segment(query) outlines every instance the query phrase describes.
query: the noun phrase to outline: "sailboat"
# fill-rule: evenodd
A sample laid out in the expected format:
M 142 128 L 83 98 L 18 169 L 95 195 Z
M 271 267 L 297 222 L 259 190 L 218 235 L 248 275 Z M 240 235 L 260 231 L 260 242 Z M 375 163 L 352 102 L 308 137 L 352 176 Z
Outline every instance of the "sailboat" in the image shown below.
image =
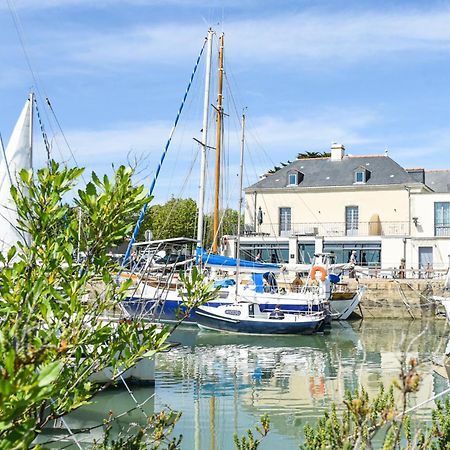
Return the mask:
M 206 305 L 200 305 L 196 310 L 198 326 L 205 329 L 224 332 L 244 334 L 310 334 L 321 329 L 325 322 L 326 315 L 324 309 L 313 310 L 313 301 L 307 303 L 308 310 L 303 312 L 292 312 L 286 313 L 281 310 L 281 306 L 277 304 L 272 311 L 268 312 L 261 308 L 260 297 L 252 301 L 247 300 L 239 291 L 239 280 L 241 265 L 240 258 L 236 258 L 235 296 L 233 305 L 224 305 L 213 307 Z M 238 217 L 237 255 L 240 253 L 240 219 L 242 207 L 242 190 L 245 132 L 245 117 L 243 113 L 242 120 L 241 155 L 240 160 L 240 193 Z M 267 288 L 275 287 L 275 278 L 267 276 Z
M 0 239 L 0 253 L 6 254 L 12 246 L 18 242 L 27 243 L 28 237 L 18 229 L 17 225 L 18 215 L 16 206 L 11 196 L 10 190 L 12 186 L 16 186 L 19 174 L 22 169 L 28 170 L 32 168 L 33 130 L 33 107 L 34 95 L 31 93 L 24 106 L 12 133 L 6 149 L 2 147 L 2 158 L 0 164 L 0 228 L 1 232 Z
M 189 264 L 195 263 L 211 271 L 211 276 L 220 287 L 219 296 L 216 300 L 209 302 L 207 306 L 216 307 L 235 303 L 238 297 L 243 300 L 257 303 L 261 312 L 272 312 L 278 304 L 284 312 L 307 312 L 311 309 L 317 312 L 328 308 L 328 302 L 332 294 L 331 284 L 328 276 L 316 280 L 314 274 L 317 269 L 326 270 L 325 255 L 318 255 L 316 260 L 309 269 L 311 281 L 298 290 L 288 290 L 278 287 L 273 274 L 278 273 L 282 270 L 281 265 L 240 260 L 238 251 L 237 258 L 229 257 L 218 254 L 218 239 L 219 217 L 218 196 L 221 138 L 222 101 L 223 57 L 223 34 L 220 38 L 219 49 L 219 90 L 217 100 L 216 159 L 216 180 L 213 239 L 212 253 L 206 252 L 203 247 L 203 222 L 205 189 L 207 141 L 211 68 L 211 46 L 213 31 L 209 30 L 207 40 L 207 52 L 202 135 L 200 143 L 201 151 L 201 158 L 198 213 L 197 240 L 181 238 L 132 244 L 127 251 L 127 256 L 131 251 L 131 247 L 138 249 L 141 256 L 135 264 L 136 270 L 122 275 L 136 280 L 123 306 L 131 316 L 145 316 L 165 322 L 178 321 L 183 315 L 185 323 L 196 323 L 196 310 L 192 311 L 186 316 L 183 306 L 183 299 L 179 292 L 182 287 L 175 277 L 179 269 L 189 270 Z M 358 304 L 362 293 L 333 302 L 333 319 L 347 318 Z M 234 273 L 227 279 L 218 279 L 217 272 L 222 271 L 234 272 L 238 267 L 240 271 L 252 274 L 252 282 L 245 285 L 236 284 Z M 152 272 L 157 254 L 162 251 L 174 255 L 174 262 Z M 185 257 L 188 249 L 196 244 L 195 261 Z M 267 292 L 263 285 L 264 278 L 273 281 Z
M 122 273 L 123 277 L 134 277 L 135 283 L 129 292 L 130 294 L 123 304 L 124 309 L 132 316 L 149 316 L 166 322 L 178 321 L 183 309 L 183 300 L 178 291 L 183 287 L 177 283 L 176 273 L 179 269 L 186 268 L 186 261 L 178 262 L 178 258 L 171 264 L 151 275 L 151 270 L 154 265 L 156 255 L 163 250 L 180 255 L 196 242 L 196 262 L 203 268 L 211 268 L 214 274 L 214 267 L 222 267 L 234 268 L 238 262 L 240 269 L 254 274 L 254 296 L 264 303 L 263 309 L 274 309 L 277 304 L 293 296 L 273 291 L 261 296 L 260 286 L 263 274 L 276 272 L 282 270 L 280 265 L 237 260 L 236 258 L 227 258 L 217 253 L 219 220 L 218 194 L 220 161 L 222 106 L 223 64 L 223 34 L 220 38 L 218 94 L 217 101 L 216 158 L 216 180 L 214 224 L 214 236 L 212 253 L 207 253 L 203 248 L 203 222 L 206 172 L 208 119 L 210 104 L 210 87 L 213 31 L 209 30 L 207 40 L 207 52 L 203 117 L 203 124 L 201 146 L 201 158 L 198 212 L 197 242 L 184 238 L 171 239 L 163 241 L 151 241 L 134 245 L 134 249 L 139 249 L 143 258 L 137 261 L 136 267 L 141 267 L 139 273 Z M 301 311 L 306 311 L 313 300 L 316 309 L 321 309 L 326 295 L 325 290 L 320 286 L 322 293 L 318 296 L 316 288 L 306 289 L 301 295 L 295 294 L 296 304 L 292 307 Z M 236 282 L 232 279 L 218 281 L 222 284 L 218 299 L 207 304 L 212 307 L 233 304 L 236 299 L 233 286 Z M 185 322 L 196 323 L 196 313 L 192 310 Z M 246 289 L 245 295 L 250 295 L 253 291 Z M 124 259 L 126 261 L 131 245 Z

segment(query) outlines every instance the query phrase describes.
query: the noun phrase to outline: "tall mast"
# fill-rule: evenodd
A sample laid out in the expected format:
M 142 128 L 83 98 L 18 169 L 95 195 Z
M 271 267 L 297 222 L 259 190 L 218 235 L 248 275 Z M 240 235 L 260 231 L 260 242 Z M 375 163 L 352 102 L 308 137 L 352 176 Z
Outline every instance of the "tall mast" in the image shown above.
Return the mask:
M 207 147 L 207 132 L 209 116 L 210 96 L 211 65 L 212 55 L 212 45 L 213 31 L 210 27 L 208 31 L 207 40 L 207 53 L 206 58 L 204 100 L 203 117 L 202 140 L 200 175 L 198 206 L 197 242 L 197 248 L 202 247 L 203 238 L 204 218 L 205 185 L 206 173 Z
M 245 125 L 245 114 L 243 114 L 242 119 L 240 155 L 240 161 L 239 184 L 239 196 L 238 219 L 237 233 L 236 250 L 236 283 L 235 287 L 236 291 L 236 301 L 238 298 L 239 275 L 240 269 L 240 246 L 241 224 L 241 216 L 243 200 L 242 192 L 243 186 L 243 175 L 244 153 Z
M 221 150 L 222 126 L 222 119 L 223 115 L 222 102 L 223 98 L 222 94 L 223 88 L 223 71 L 224 49 L 224 34 L 222 33 L 219 39 L 219 57 L 218 80 L 218 92 L 216 112 L 217 114 L 216 139 L 216 153 L 215 176 L 214 212 L 213 229 L 213 239 L 212 252 L 216 254 L 218 250 L 219 230 L 219 202 L 220 180 Z

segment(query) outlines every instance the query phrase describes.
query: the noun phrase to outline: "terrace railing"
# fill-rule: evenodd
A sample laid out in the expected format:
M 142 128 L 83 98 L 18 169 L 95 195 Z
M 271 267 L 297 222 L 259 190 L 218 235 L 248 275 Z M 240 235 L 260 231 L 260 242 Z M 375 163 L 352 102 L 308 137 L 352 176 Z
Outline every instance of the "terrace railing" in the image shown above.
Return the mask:
M 251 235 L 263 235 L 282 236 L 286 237 L 293 236 L 310 236 L 339 237 L 350 236 L 355 237 L 378 236 L 407 236 L 409 233 L 409 223 L 406 221 L 390 221 L 381 222 L 378 221 L 374 222 L 361 222 L 355 223 L 337 222 L 307 223 L 292 223 L 288 230 L 280 230 L 278 223 L 263 223 L 254 231 L 252 227 L 248 227 L 244 230 L 244 234 Z

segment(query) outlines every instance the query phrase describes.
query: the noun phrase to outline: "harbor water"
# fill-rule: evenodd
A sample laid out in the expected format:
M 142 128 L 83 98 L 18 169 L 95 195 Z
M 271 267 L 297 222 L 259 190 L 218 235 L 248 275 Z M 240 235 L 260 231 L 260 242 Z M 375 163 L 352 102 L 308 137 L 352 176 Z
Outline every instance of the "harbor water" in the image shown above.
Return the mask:
M 193 327 L 178 329 L 172 337 L 179 345 L 156 357 L 155 387 L 142 387 L 133 390 L 139 402 L 150 398 L 144 407 L 146 415 L 168 407 L 183 414 L 175 427 L 174 435 L 183 434 L 182 449 L 234 449 L 233 434 L 241 435 L 255 426 L 264 412 L 270 416 L 270 432 L 260 448 L 273 448 L 296 449 L 302 440 L 303 428 L 308 423 L 313 425 L 334 402 L 341 409 L 345 392 L 364 386 L 371 397 L 377 394 L 381 382 L 387 387 L 398 377 L 402 348 L 409 348 L 408 357 L 417 358 L 422 379 L 421 390 L 410 397 L 410 406 L 417 404 L 448 388 L 448 381 L 440 375 L 438 365 L 447 344 L 449 330 L 445 320 L 434 319 L 427 321 L 368 319 L 358 322 L 335 322 L 329 333 L 306 336 L 243 336 L 200 331 Z M 101 394 L 92 405 L 78 411 L 69 418 L 73 427 L 91 426 L 101 415 L 118 414 L 133 407 L 133 402 L 126 390 L 117 388 Z M 413 421 L 416 426 L 429 421 L 434 402 L 430 402 L 413 413 Z M 121 427 L 144 420 L 143 411 L 134 411 L 121 419 Z

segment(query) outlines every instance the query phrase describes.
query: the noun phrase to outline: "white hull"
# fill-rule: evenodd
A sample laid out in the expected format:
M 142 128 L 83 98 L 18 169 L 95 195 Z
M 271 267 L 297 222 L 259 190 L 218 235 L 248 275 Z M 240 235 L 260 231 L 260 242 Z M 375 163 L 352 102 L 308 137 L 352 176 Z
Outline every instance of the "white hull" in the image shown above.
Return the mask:
M 331 315 L 333 320 L 347 320 L 358 306 L 359 305 L 366 288 L 361 286 L 353 298 L 349 299 L 341 300 L 331 300 L 330 303 Z
M 155 358 L 143 358 L 132 367 L 125 371 L 122 375 L 123 379 L 128 382 L 142 384 L 154 384 L 155 380 Z M 104 384 L 113 381 L 120 381 L 120 377 L 113 379 L 113 370 L 108 367 L 96 373 L 92 374 L 89 378 L 90 381 Z

